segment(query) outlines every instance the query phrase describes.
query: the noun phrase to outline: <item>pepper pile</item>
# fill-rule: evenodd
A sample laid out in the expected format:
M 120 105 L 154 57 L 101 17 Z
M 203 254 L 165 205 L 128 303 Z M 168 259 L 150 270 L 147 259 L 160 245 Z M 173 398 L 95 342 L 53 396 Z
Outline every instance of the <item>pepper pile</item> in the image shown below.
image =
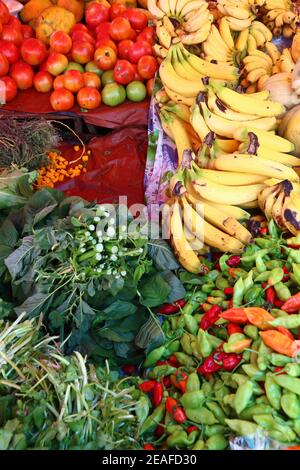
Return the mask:
M 293 446 L 300 442 L 300 365 L 297 359 L 300 349 L 299 333 L 300 329 L 300 253 L 298 249 L 299 239 L 282 240 L 272 220 L 262 238 L 256 238 L 254 244 L 247 247 L 242 256 L 216 256 L 214 269 L 194 283 L 184 298 L 173 305 L 164 305 L 157 313 L 164 315 L 162 326 L 166 342 L 150 352 L 144 361 L 145 379 L 140 381 L 140 390 L 144 393 L 152 412 L 143 423 L 141 433 L 146 448 L 165 449 L 171 448 L 199 450 L 203 449 L 222 450 L 227 448 L 230 436 L 247 436 L 259 432 L 285 445 Z

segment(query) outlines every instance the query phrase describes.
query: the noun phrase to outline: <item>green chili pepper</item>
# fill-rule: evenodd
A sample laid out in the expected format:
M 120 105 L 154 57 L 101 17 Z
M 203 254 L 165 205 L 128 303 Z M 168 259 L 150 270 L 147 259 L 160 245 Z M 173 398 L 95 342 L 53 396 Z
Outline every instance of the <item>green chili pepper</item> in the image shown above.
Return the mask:
M 263 260 L 263 256 L 261 254 L 257 256 L 255 261 L 256 265 L 256 267 L 259 273 L 265 272 L 267 269 L 265 264 Z
M 156 362 L 161 359 L 166 349 L 165 345 L 161 346 L 152 350 L 147 356 L 145 361 L 144 362 L 144 367 L 150 367 L 154 365 L 155 365 Z
M 180 341 L 178 340 L 173 340 L 166 349 L 165 353 L 164 353 L 163 357 L 168 357 L 172 354 L 178 351 L 179 351 L 180 347 Z
M 214 389 L 215 393 L 215 399 L 220 403 L 224 402 L 223 401 L 224 396 L 228 395 L 230 391 L 229 388 L 222 383 L 222 385 L 221 386 L 217 388 L 216 384 Z
M 224 300 L 225 296 L 224 292 L 220 290 L 215 289 L 211 291 L 210 295 L 214 297 L 223 298 Z
M 228 271 L 229 267 L 227 263 L 228 258 L 229 260 L 230 255 L 224 254 L 219 258 L 219 264 L 221 271 L 226 273 Z
M 215 282 L 216 278 L 219 276 L 220 272 L 217 270 L 212 270 L 207 274 L 207 278 L 214 282 Z
M 264 342 L 262 340 L 261 342 L 258 349 L 257 364 L 258 369 L 262 371 L 264 371 L 268 368 L 269 358 L 270 354 L 272 353 L 270 348 L 266 346 Z
M 271 272 L 271 273 L 267 281 L 269 286 L 274 286 L 279 282 L 281 281 L 284 275 L 283 269 L 281 268 L 274 268 Z
M 258 367 L 255 366 L 251 364 L 244 364 L 241 366 L 244 371 L 251 379 L 260 381 L 265 380 L 265 376 L 266 376 L 265 372 L 259 370 Z
M 233 307 L 238 307 L 242 305 L 243 298 L 244 294 L 244 282 L 242 278 L 239 278 L 237 282 L 235 283 L 233 297 L 232 299 Z
M 251 354 L 250 350 L 244 350 L 242 354 L 243 360 L 243 362 L 249 362 Z
M 147 417 L 142 426 L 140 432 L 141 434 L 145 434 L 153 432 L 161 421 L 163 420 L 165 413 L 165 404 L 163 403 L 157 407 L 151 415 Z
M 265 293 L 264 289 L 260 286 L 253 285 L 245 294 L 244 297 L 244 303 L 253 306 L 261 306 L 262 304 Z
M 247 380 L 246 382 L 240 385 L 239 386 L 235 395 L 234 403 L 234 407 L 237 413 L 238 414 L 242 412 L 247 406 L 253 394 L 253 385 L 251 381 Z
M 191 315 L 190 314 L 186 314 L 184 315 L 185 325 L 186 329 L 192 334 L 194 335 L 197 334 L 198 328 L 199 328 L 197 320 Z
M 245 334 L 246 335 L 254 340 L 258 339 L 259 338 L 258 329 L 256 326 L 252 325 L 246 325 L 243 330 Z
M 186 432 L 183 430 L 171 434 L 166 441 L 168 448 L 178 448 L 185 447 L 186 445 L 187 437 L 188 437 Z
M 203 450 L 205 446 L 205 444 L 204 440 L 200 439 L 199 439 L 192 448 L 192 450 Z
M 266 376 L 265 383 L 265 389 L 266 395 L 272 407 L 276 410 L 280 410 L 281 404 L 280 406 L 281 394 L 281 389 L 279 385 L 275 382 L 273 377 L 269 372 Z
M 293 274 L 293 278 L 295 282 L 296 282 L 299 287 L 300 285 L 300 264 L 292 263 Z
M 149 413 L 150 407 L 150 401 L 147 395 L 143 394 L 142 393 L 135 407 L 135 412 L 137 417 L 140 424 L 143 424 L 147 417 Z
M 238 341 L 243 340 L 246 338 L 244 334 L 242 333 L 233 333 L 228 339 L 228 344 L 232 344 Z
M 177 433 L 182 431 L 184 429 L 180 426 L 182 425 L 175 424 L 167 424 L 169 425 L 165 426 L 165 430 L 166 434 L 170 435 L 173 434 Z M 173 421 L 171 422 L 173 423 Z
M 265 263 L 267 270 L 272 270 L 276 268 L 282 268 L 284 264 L 284 261 L 279 259 L 273 259 L 265 262 Z M 278 255 L 279 257 L 279 252 Z
M 286 375 L 273 375 L 273 378 L 275 382 L 283 388 L 288 390 L 298 395 L 300 395 L 300 379 L 295 377 L 293 377 Z
M 284 441 L 289 442 L 293 441 L 296 437 L 295 433 L 293 431 L 289 426 L 285 425 L 280 425 L 273 416 L 265 414 L 260 414 L 262 415 L 255 415 L 253 416 L 253 420 L 263 428 L 267 430 L 268 430 L 268 434 L 271 436 L 274 431 L 278 431 L 278 432 L 283 434 L 284 436 Z
M 213 349 L 215 349 L 219 347 L 222 344 L 223 340 L 214 335 L 209 334 L 206 330 L 206 336 Z M 219 333 L 221 332 L 221 328 L 218 332 Z M 224 331 L 223 329 L 224 333 L 227 333 Z
M 195 363 L 193 358 L 182 352 L 176 352 L 174 354 L 181 365 L 188 367 L 195 367 Z
M 207 300 L 208 303 L 212 305 L 220 305 L 222 303 L 223 299 L 223 297 L 214 297 L 210 296 Z
M 294 424 L 293 428 L 299 438 L 300 436 L 300 419 L 296 419 L 294 422 Z
M 213 412 L 214 415 L 218 420 L 221 424 L 225 424 L 225 420 L 226 416 L 222 408 L 215 402 L 208 402 L 207 405 L 206 405 L 209 410 Z
M 223 292 L 226 287 L 230 287 L 230 285 L 227 279 L 221 275 L 220 273 L 216 279 L 216 286 L 218 290 L 219 288 Z
M 194 294 L 193 294 L 186 304 L 182 309 L 182 315 L 191 314 L 198 309 L 201 304 L 205 302 L 207 297 L 205 293 L 198 291 Z
M 180 340 L 180 343 L 183 350 L 186 354 L 191 355 L 193 354 L 193 351 L 191 343 L 192 343 L 191 335 L 189 333 L 185 332 L 184 332 Z
M 208 293 L 209 294 L 214 288 L 215 287 L 213 283 L 205 283 L 201 288 L 201 289 L 204 293 Z
M 271 414 L 271 416 L 274 412 L 274 411 L 273 407 L 265 404 L 255 404 L 245 409 L 240 415 L 241 418 L 247 420 L 252 420 L 254 415 L 267 414 Z
M 187 381 L 186 388 L 187 392 L 191 392 L 200 390 L 200 381 L 197 373 L 195 372 L 194 372 L 190 374 Z
M 235 394 L 233 393 L 226 395 L 223 397 L 223 403 L 226 405 L 228 405 L 232 407 L 233 409 L 234 407 Z
M 218 423 L 218 421 L 215 417 L 213 413 L 205 407 L 203 406 L 196 409 L 187 408 L 185 409 L 186 415 L 188 418 L 190 420 L 200 424 L 211 425 L 217 423 Z
M 254 283 L 253 278 L 253 271 L 251 270 L 248 274 L 246 278 L 244 280 L 244 291 L 245 293 L 252 287 Z
M 292 263 L 300 264 L 300 250 L 288 249 L 287 248 L 288 254 L 288 261 Z
M 289 375 L 295 377 L 299 377 L 300 375 L 300 365 L 299 365 L 295 363 L 289 363 L 284 366 L 284 371 Z
M 270 363 L 275 366 L 280 367 L 282 367 L 289 363 L 293 361 L 293 359 L 287 356 L 281 354 L 273 353 L 270 356 Z
M 205 358 L 209 356 L 212 352 L 212 346 L 208 339 L 206 331 L 200 328 L 198 331 L 197 338 L 197 343 L 198 349 L 203 357 Z
M 236 434 L 242 436 L 253 435 L 257 432 L 259 428 L 256 424 L 251 422 L 238 419 L 226 419 L 226 423 L 229 427 L 231 430 L 235 431 Z
M 171 327 L 173 331 L 177 330 L 178 317 L 171 317 L 169 318 L 171 325 Z
M 289 418 L 294 419 L 300 418 L 300 403 L 298 398 L 296 394 L 289 392 L 288 393 L 284 393 L 281 398 L 281 406 L 284 412 Z
M 186 408 L 194 409 L 202 406 L 204 403 L 206 399 L 205 395 L 202 390 L 196 390 L 198 391 L 187 392 L 182 395 L 180 399 L 180 402 L 186 410 Z
M 164 332 L 165 336 L 169 336 L 167 335 L 170 334 L 171 330 L 171 326 L 169 321 L 164 321 L 161 327 L 163 332 Z
M 213 390 L 213 387 L 211 383 L 206 381 L 202 384 L 201 389 L 206 395 L 210 394 Z
M 234 373 L 232 374 L 231 375 L 231 379 L 236 382 L 238 386 L 243 384 L 244 383 L 248 380 L 248 377 L 246 375 L 238 373 Z
M 210 450 L 225 450 L 228 446 L 228 440 L 221 434 L 216 434 L 207 439 L 206 444 L 207 449 Z
M 153 368 L 148 374 L 149 378 L 154 379 L 167 376 L 173 374 L 177 370 L 176 368 L 171 366 L 171 365 L 166 364 L 164 365 L 160 365 Z
M 271 271 L 267 271 L 263 272 L 259 274 L 255 277 L 255 282 L 264 283 L 262 282 L 267 282 L 267 280 L 268 280 L 271 273 Z
M 265 238 L 255 238 L 254 240 L 257 245 L 261 248 L 267 249 L 268 248 L 272 248 L 273 246 L 273 241 Z
M 280 300 L 284 301 L 288 300 L 291 296 L 292 295 L 287 285 L 282 282 L 280 282 L 275 285 L 274 286 L 275 291 L 277 296 Z
M 206 438 L 210 437 L 217 434 L 224 434 L 226 431 L 226 427 L 220 424 L 213 424 L 215 425 L 207 426 L 205 428 L 204 434 Z
M 280 309 L 271 309 L 270 312 L 275 318 L 288 316 L 288 313 Z
M 285 328 L 290 329 L 296 328 L 300 326 L 300 313 L 299 315 L 295 314 L 291 314 L 285 317 L 279 317 L 269 322 L 271 326 L 279 327 L 280 326 Z
M 251 350 L 252 350 L 250 354 L 250 363 L 256 367 L 257 365 L 257 363 L 258 349 L 261 342 L 261 338 L 260 337 L 255 340 L 254 341 L 251 346 Z
M 255 252 L 248 256 L 243 256 L 242 255 L 241 260 L 244 264 L 244 262 L 248 263 L 249 262 L 255 262 L 258 256 L 259 257 L 263 258 L 262 257 L 268 254 L 269 250 L 270 249 L 260 249 L 256 251 Z
M 272 219 L 271 219 L 268 224 L 268 231 L 272 238 L 277 239 L 279 239 L 279 232 L 276 225 L 274 220 Z

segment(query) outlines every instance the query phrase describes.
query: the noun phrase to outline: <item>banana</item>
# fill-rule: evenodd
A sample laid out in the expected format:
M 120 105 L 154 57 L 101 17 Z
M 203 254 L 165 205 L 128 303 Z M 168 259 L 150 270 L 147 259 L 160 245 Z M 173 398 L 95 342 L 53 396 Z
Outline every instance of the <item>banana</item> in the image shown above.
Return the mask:
M 280 66 L 280 70 L 281 72 L 292 73 L 294 69 L 295 65 L 295 64 L 290 54 L 290 57 L 286 54 L 282 54 L 280 60 L 279 59 Z
M 186 129 L 182 121 L 172 114 L 161 110 L 160 116 L 161 114 L 162 120 L 166 122 L 173 136 L 177 150 L 178 156 L 178 165 L 180 167 L 184 151 L 188 149 L 192 149 L 192 144 L 190 138 Z
M 282 219 L 285 226 L 290 232 L 296 236 L 300 234 L 300 200 L 299 196 L 295 194 L 293 189 L 289 195 L 286 195 L 282 208 Z
M 265 47 L 274 64 L 276 64 L 278 60 L 279 60 L 281 55 L 280 52 L 276 46 L 276 45 L 271 42 L 267 42 L 265 45 Z
M 270 76 L 266 74 L 266 75 L 263 76 L 259 78 L 259 80 L 257 82 L 257 89 L 261 91 L 262 90 L 263 90 L 265 84 L 269 77 Z
M 214 207 L 220 210 L 225 214 L 230 217 L 232 217 L 236 219 L 237 220 L 247 220 L 252 216 L 248 212 L 241 208 L 237 206 L 230 205 L 211 202 L 210 200 L 209 205 L 212 207 Z
M 285 193 L 282 189 L 282 191 L 280 191 L 272 207 L 272 217 L 273 219 L 279 227 L 283 229 L 284 227 L 282 215 L 283 209 L 283 205 L 285 197 Z
M 224 62 L 224 65 L 233 65 L 233 61 L 232 57 L 226 50 L 224 45 L 221 47 L 220 45 L 216 44 L 215 39 L 210 36 L 212 35 L 209 35 L 205 42 L 203 44 L 203 50 L 205 54 L 205 58 L 208 63 L 212 60 L 217 61 L 220 67 L 220 63 Z
M 186 105 L 182 103 L 181 104 L 172 102 L 170 102 L 163 106 L 162 109 L 164 111 L 170 112 L 174 114 L 182 120 L 186 122 L 190 123 L 190 120 L 191 114 L 189 106 Z
M 188 242 L 185 236 L 183 227 L 182 223 L 182 219 L 180 206 L 178 201 L 176 200 L 173 205 L 171 217 L 170 221 L 171 241 L 176 253 L 177 254 L 182 265 L 185 268 L 189 271 L 195 273 L 200 273 L 202 266 L 197 256 Z
M 179 17 L 184 16 L 181 14 L 183 10 L 190 2 L 190 0 L 177 0 L 176 7 L 176 9 L 175 16 Z
M 163 17 L 165 14 L 157 5 L 156 0 L 147 0 L 147 8 L 152 15 L 154 17 L 158 19 L 163 18 Z
M 205 41 L 210 31 L 213 18 L 211 14 L 210 16 L 206 23 L 198 31 L 190 33 L 180 33 L 179 36 L 180 39 L 183 44 L 188 45 L 199 44 Z
M 215 25 L 212 25 L 211 31 L 210 34 L 211 39 L 214 41 L 217 47 L 221 48 L 221 50 L 227 53 L 227 54 L 232 52 L 233 47 L 229 47 L 227 43 L 224 39 Z
M 278 116 L 284 113 L 285 109 L 281 103 L 273 102 L 271 100 L 265 101 L 258 100 L 254 98 L 250 95 L 240 94 L 235 91 L 225 87 L 219 87 L 216 91 L 218 97 L 228 106 L 232 109 L 239 112 L 243 113 L 245 109 L 252 114 L 262 117 L 273 117 Z
M 250 31 L 255 30 L 261 31 L 265 38 L 268 42 L 272 41 L 272 37 L 273 37 L 272 33 L 268 27 L 263 23 L 259 21 L 253 21 L 251 25 Z
M 184 57 L 194 69 L 204 76 L 207 76 L 211 78 L 218 79 L 233 81 L 237 80 L 238 76 L 238 72 L 236 68 L 228 65 L 220 67 L 218 64 L 211 63 L 204 60 L 189 52 L 185 49 L 183 49 Z
M 210 87 L 208 90 L 208 97 L 207 104 L 210 111 L 221 117 L 234 121 L 242 122 L 245 121 L 249 121 L 258 119 L 258 117 L 254 115 L 248 114 L 244 114 L 233 111 L 220 100 L 217 97 Z
M 275 21 L 275 27 L 282 27 L 284 23 L 284 16 L 286 12 L 284 11 L 283 11 L 277 15 L 274 21 Z
M 219 31 L 221 36 L 223 40 L 226 44 L 229 49 L 230 50 L 234 49 L 235 46 L 231 31 L 228 23 L 226 17 L 222 17 L 219 23 Z
M 175 15 L 176 13 L 176 8 L 177 0 L 169 0 L 169 10 L 171 15 Z
M 242 7 L 238 1 L 235 5 L 231 5 L 227 2 L 223 4 L 223 7 L 227 15 L 228 16 L 233 18 L 234 19 L 243 20 L 247 20 L 252 14 L 250 10 Z
M 278 185 L 275 186 L 266 188 L 261 191 L 258 196 L 258 204 L 262 212 L 264 212 L 269 221 L 272 217 L 272 209 L 274 204 L 276 200 L 276 197 L 280 189 Z
M 197 234 L 198 227 L 204 226 L 203 227 L 204 242 L 208 245 L 218 249 L 223 252 L 242 253 L 244 246 L 241 242 L 225 233 L 213 226 L 199 215 L 193 208 L 189 203 L 183 195 L 182 199 L 183 211 L 183 216 L 184 222 L 187 227 L 193 234 Z
M 297 157 L 286 153 L 279 152 L 277 151 L 260 145 L 256 151 L 256 155 L 261 158 L 266 159 L 273 160 L 287 166 L 293 167 L 294 166 L 299 167 L 300 165 L 300 158 Z
M 261 31 L 254 29 L 250 29 L 250 35 L 252 35 L 256 41 L 257 47 L 263 47 L 266 42 L 266 39 L 264 35 Z
M 257 99 L 263 100 L 264 101 L 268 99 L 269 99 L 270 94 L 268 90 L 263 90 L 252 94 L 253 97 Z
M 255 57 L 263 59 L 266 63 L 266 65 L 270 67 L 273 66 L 273 62 L 271 58 L 265 53 L 257 49 L 255 49 L 251 51 L 250 57 Z
M 264 181 L 264 183 L 268 186 L 272 186 L 282 182 L 285 180 L 281 180 L 273 178 L 270 178 Z M 293 185 L 293 189 L 296 193 L 300 194 L 300 183 L 297 183 L 293 182 L 292 185 Z
M 283 8 L 274 8 L 266 14 L 266 20 L 267 22 L 271 21 L 275 21 L 278 16 L 279 15 L 285 12 L 285 9 Z
M 202 142 L 203 141 L 210 131 L 209 127 L 207 126 L 203 117 L 200 111 L 199 107 L 195 102 L 191 108 L 191 111 L 190 122 L 193 128 L 200 138 Z
M 258 139 L 259 144 L 263 146 L 279 152 L 288 153 L 293 152 L 295 149 L 294 144 L 288 140 L 282 137 L 273 134 L 269 132 L 264 132 L 258 129 L 253 126 L 249 126 L 246 128 L 242 128 L 242 127 L 235 132 L 234 137 L 237 140 L 243 141 L 248 139 L 248 133 L 250 132 L 255 134 Z
M 199 169 L 199 174 L 206 179 L 215 183 L 220 184 L 227 186 L 242 186 L 265 182 L 265 176 L 261 175 L 235 172 L 219 171 L 208 169 Z
M 263 68 L 258 68 L 255 70 L 253 70 L 247 74 L 247 78 L 251 83 L 255 83 L 261 78 L 266 76 L 266 70 Z
M 224 155 L 218 155 L 214 160 L 214 168 L 218 170 L 229 171 L 235 171 L 245 173 L 251 173 L 255 167 L 256 174 L 263 175 L 271 178 L 286 179 L 297 182 L 299 181 L 299 177 L 293 169 L 273 160 L 264 160 L 259 157 L 247 154 L 228 154 Z
M 204 8 L 194 12 L 190 18 L 184 23 L 183 28 L 186 32 L 191 33 L 193 33 L 197 31 L 201 28 L 210 20 L 212 15 L 211 15 L 209 11 L 206 6 L 205 10 Z
M 168 50 L 164 47 L 159 44 L 155 44 L 154 46 L 153 44 L 153 49 L 156 56 L 162 58 L 162 59 L 166 58 L 167 54 L 168 54 Z
M 179 57 L 180 56 L 178 48 L 174 47 L 172 49 L 172 65 L 176 73 L 182 78 L 188 81 L 196 82 L 200 82 L 202 78 L 203 77 L 199 74 L 193 69 L 185 61 L 181 61 Z
M 248 53 L 251 53 L 252 51 L 257 49 L 257 44 L 255 39 L 250 33 L 248 34 L 247 47 Z
M 250 57 L 254 60 L 248 60 L 244 67 L 244 68 L 248 73 L 258 69 L 261 68 L 265 69 L 264 70 L 264 74 L 266 74 L 272 72 L 272 67 L 268 68 L 266 66 L 266 62 L 262 58 L 251 56 L 247 56 Z M 250 80 L 247 75 L 247 79 L 250 83 L 252 81 Z
M 227 19 L 230 29 L 234 31 L 242 31 L 245 29 L 249 28 L 252 22 L 255 17 L 256 16 L 252 15 L 249 18 L 245 19 L 240 19 L 229 17 L 227 17 Z
M 173 24 L 167 15 L 165 15 L 162 20 L 163 24 L 163 25 L 172 38 L 176 37 L 177 35 L 175 31 L 175 28 Z
M 185 70 L 186 73 L 190 80 L 193 76 L 193 80 L 197 81 L 201 80 L 205 76 L 196 71 L 195 70 L 188 62 L 185 57 L 182 50 L 181 44 L 178 44 L 178 46 L 175 46 L 176 48 L 177 59 Z
M 164 85 L 171 90 L 187 98 L 194 98 L 198 93 L 204 89 L 203 83 L 199 79 L 199 83 L 188 80 L 181 77 L 177 74 L 167 56 L 161 64 L 159 70 L 161 80 Z
M 158 2 L 158 6 L 166 15 L 170 15 L 170 11 L 169 2 L 168 0 L 157 0 Z
M 188 2 L 187 2 L 180 12 L 180 16 L 184 18 L 186 15 L 193 11 L 199 11 L 200 9 L 207 8 L 207 5 L 205 1 L 203 0 L 193 0 Z
M 242 52 L 242 51 L 246 50 L 247 46 L 248 39 L 249 35 L 249 29 L 245 29 L 239 33 L 238 37 L 235 43 L 235 47 L 238 51 Z
M 165 86 L 164 86 L 166 93 L 170 99 L 176 103 L 181 104 L 183 104 L 187 106 L 192 106 L 195 100 L 196 99 L 192 98 L 185 97 L 177 93 Z
M 175 138 L 172 131 L 170 126 L 169 124 L 169 120 L 167 120 L 160 112 L 160 120 L 163 130 L 168 137 L 174 142 L 175 142 Z
M 171 45 L 172 40 L 172 36 L 170 34 L 167 30 L 163 23 L 163 20 L 158 20 L 156 26 L 156 34 L 158 38 L 159 42 L 164 48 L 169 49 Z

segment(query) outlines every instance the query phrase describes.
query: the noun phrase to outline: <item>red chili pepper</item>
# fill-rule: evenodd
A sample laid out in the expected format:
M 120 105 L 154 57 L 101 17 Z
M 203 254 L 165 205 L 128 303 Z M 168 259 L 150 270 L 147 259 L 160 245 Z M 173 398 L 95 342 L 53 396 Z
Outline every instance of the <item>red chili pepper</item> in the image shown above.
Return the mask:
M 222 365 L 216 363 L 214 360 L 213 354 L 209 356 L 208 356 L 197 370 L 198 374 L 203 375 L 211 374 L 216 372 L 222 369 Z
M 229 300 L 228 309 L 234 308 L 233 307 L 233 298 Z
M 178 401 L 171 397 L 168 397 L 166 400 L 166 408 L 167 412 L 171 415 L 173 415 L 174 410 L 178 405 Z
M 267 235 L 268 233 L 268 228 L 266 227 L 262 227 L 259 229 L 259 233 L 262 235 Z
M 143 449 L 146 450 L 155 450 L 154 446 L 150 444 L 144 444 Z
M 229 322 L 227 326 L 227 328 L 229 336 L 236 333 L 243 333 L 243 331 L 241 327 L 237 324 L 230 322 Z
M 166 409 L 169 414 L 173 417 L 175 421 L 181 424 L 182 423 L 187 419 L 185 413 L 183 409 L 174 398 L 170 397 L 168 397 L 166 401 Z
M 283 282 L 287 282 L 288 281 L 290 277 L 289 270 L 285 265 L 283 268 L 284 275 L 285 274 L 282 280 Z
M 237 307 L 238 308 L 230 308 L 220 314 L 219 317 L 234 323 L 241 324 L 245 324 L 249 323 L 248 318 L 245 312 L 245 310 L 246 309 Z
M 288 245 L 290 248 L 295 249 L 299 249 L 300 247 L 300 245 L 298 244 L 294 244 L 296 245 Z
M 284 303 L 285 302 L 277 298 L 275 298 L 274 302 L 274 306 L 277 308 L 281 309 L 282 305 L 283 306 Z
M 176 422 L 180 424 L 186 421 L 187 418 L 184 409 L 180 406 L 178 406 L 174 412 L 173 417 Z
M 154 387 L 156 383 L 156 381 L 154 380 L 149 380 L 144 382 L 139 385 L 140 390 L 144 392 L 144 393 L 148 393 L 152 391 L 153 391 Z
M 240 256 L 236 255 L 231 255 L 233 256 L 230 256 L 226 262 L 227 265 L 231 267 L 235 267 L 239 265 L 241 260 Z
M 136 368 L 136 366 L 128 364 L 129 365 L 126 365 L 122 366 L 122 368 L 123 372 L 127 374 L 127 375 L 131 375 L 135 372 Z
M 275 366 L 274 372 L 278 373 L 279 372 L 283 370 L 283 367 L 277 366 L 276 368 Z M 278 374 L 280 375 L 284 375 L 287 373 L 285 372 L 280 373 L 282 374 Z
M 161 306 L 157 312 L 159 314 L 169 315 L 170 314 L 177 313 L 186 303 L 187 302 L 183 299 L 180 299 L 173 304 L 165 304 Z
M 218 260 L 215 265 L 215 269 L 219 271 L 221 271 L 221 268 Z
M 266 302 L 271 304 L 275 304 L 274 303 L 276 297 L 276 293 L 275 290 L 272 286 L 266 289 Z
M 179 367 L 180 365 L 180 364 L 175 355 L 173 354 L 169 357 L 168 362 L 169 364 L 174 367 Z
M 156 366 L 164 365 L 168 365 L 170 363 L 166 360 L 160 360 L 156 362 Z
M 155 431 L 155 434 L 157 438 L 163 437 L 161 436 L 164 434 L 165 430 L 164 426 L 160 425 L 158 425 Z
M 171 380 L 172 384 L 184 394 L 186 392 L 187 382 L 189 375 L 185 372 L 181 370 L 178 370 L 176 373 L 171 375 Z
M 228 371 L 230 371 L 236 368 L 241 361 L 242 360 L 242 356 L 241 354 L 229 353 L 223 353 L 222 360 L 222 366 L 223 370 Z
M 294 337 L 292 333 L 287 329 L 283 327 L 276 327 L 276 330 L 283 334 L 289 338 L 294 341 L 295 338 Z
M 300 309 L 300 292 L 298 292 L 298 293 L 289 298 L 282 306 L 281 308 L 288 313 L 297 313 Z
M 234 291 L 234 288 L 232 287 L 226 287 L 224 290 L 224 294 L 227 295 L 233 295 Z
M 162 401 L 163 397 L 164 389 L 162 383 L 158 382 L 156 382 L 154 386 L 152 399 L 152 403 L 154 407 L 156 407 L 160 405 Z
M 200 327 L 201 329 L 206 330 L 210 327 L 214 325 L 215 322 L 219 319 L 219 315 L 222 311 L 221 307 L 217 305 L 214 305 L 205 313 L 200 322 Z
M 189 433 L 187 434 L 189 434 L 194 431 L 199 431 L 199 428 L 197 426 L 193 425 L 192 425 L 188 427 L 186 431 Z
M 172 384 L 171 380 L 169 376 L 165 376 L 167 377 L 163 377 L 162 381 L 164 386 L 166 387 L 164 388 L 170 388 Z

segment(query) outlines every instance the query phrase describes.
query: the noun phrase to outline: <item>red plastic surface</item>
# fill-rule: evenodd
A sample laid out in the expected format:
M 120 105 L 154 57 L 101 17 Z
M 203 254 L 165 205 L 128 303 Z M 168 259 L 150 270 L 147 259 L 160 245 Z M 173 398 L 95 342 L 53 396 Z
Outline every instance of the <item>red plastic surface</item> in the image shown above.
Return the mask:
M 80 176 L 69 180 L 56 186 L 57 189 L 64 191 L 67 196 L 80 196 L 87 200 L 103 203 L 117 203 L 119 196 L 127 196 L 129 206 L 135 203 L 144 203 L 144 187 L 143 182 L 147 148 L 147 130 L 139 128 L 130 127 L 122 130 L 116 130 L 104 136 L 96 137 L 92 138 L 88 146 L 91 153 L 87 168 L 88 171 Z M 74 151 L 72 146 L 64 145 L 61 150 L 64 156 L 70 160 L 74 160 Z

